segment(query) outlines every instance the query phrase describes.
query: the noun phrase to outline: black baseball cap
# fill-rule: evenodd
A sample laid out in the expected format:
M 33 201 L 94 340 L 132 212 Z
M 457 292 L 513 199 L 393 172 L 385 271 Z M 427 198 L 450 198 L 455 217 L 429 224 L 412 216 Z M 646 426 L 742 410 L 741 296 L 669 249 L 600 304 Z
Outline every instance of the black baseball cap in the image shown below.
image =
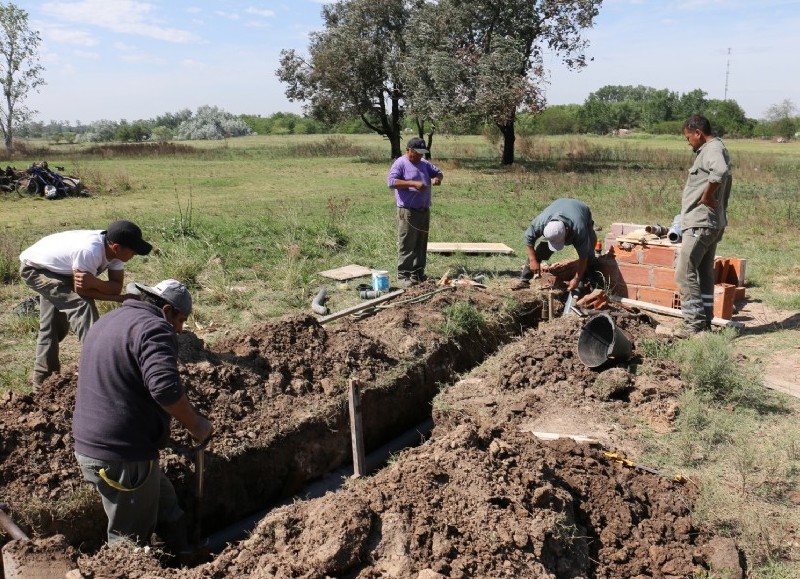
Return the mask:
M 407 144 L 407 149 L 411 149 L 421 154 L 429 154 L 429 150 L 427 149 L 425 141 L 421 138 L 417 137 L 409 140 Z
M 130 249 L 139 255 L 148 255 L 152 249 L 152 245 L 142 239 L 142 230 L 135 224 L 129 221 L 123 220 L 113 221 L 109 226 L 107 230 L 102 232 L 106 235 L 107 240 L 112 243 L 116 243 Z

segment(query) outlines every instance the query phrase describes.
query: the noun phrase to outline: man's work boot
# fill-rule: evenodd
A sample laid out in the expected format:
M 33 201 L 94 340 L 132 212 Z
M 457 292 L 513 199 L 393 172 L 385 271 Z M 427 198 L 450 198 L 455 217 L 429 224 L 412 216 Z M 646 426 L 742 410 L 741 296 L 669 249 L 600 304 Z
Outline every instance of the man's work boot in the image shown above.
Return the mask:
M 190 550 L 186 518 L 185 514 L 174 521 L 158 521 L 155 532 L 163 542 L 167 551 L 176 556 L 183 552 Z
M 530 282 L 527 280 L 521 279 L 516 281 L 511 285 L 510 290 L 515 291 L 530 288 Z
M 695 337 L 702 333 L 702 330 L 698 330 L 698 329 L 691 326 L 684 324 L 682 324 L 672 330 L 672 337 L 684 339 Z

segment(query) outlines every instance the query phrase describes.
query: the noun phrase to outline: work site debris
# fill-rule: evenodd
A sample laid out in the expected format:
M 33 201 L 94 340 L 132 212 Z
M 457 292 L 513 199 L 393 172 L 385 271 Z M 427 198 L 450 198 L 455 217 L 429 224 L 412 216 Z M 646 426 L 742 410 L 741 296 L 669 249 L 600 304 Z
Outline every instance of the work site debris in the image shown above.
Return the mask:
M 609 302 L 607 294 L 601 289 L 596 289 L 577 300 L 576 305 L 584 309 L 595 310 L 599 310 L 607 306 Z
M 46 160 L 32 164 L 27 170 L 21 171 L 9 166 L 0 175 L 0 191 L 14 192 L 44 197 L 51 200 L 67 197 L 89 197 L 89 192 L 85 190 L 80 180 L 73 176 L 64 176 L 50 169 Z M 63 167 L 56 168 L 63 171 Z
M 482 282 L 483 278 L 482 274 L 474 277 L 474 279 L 462 274 L 455 278 L 450 278 L 450 272 L 448 271 L 438 280 L 437 285 L 442 286 L 448 286 L 452 287 L 461 286 L 467 287 L 468 286 L 482 288 L 487 288 Z

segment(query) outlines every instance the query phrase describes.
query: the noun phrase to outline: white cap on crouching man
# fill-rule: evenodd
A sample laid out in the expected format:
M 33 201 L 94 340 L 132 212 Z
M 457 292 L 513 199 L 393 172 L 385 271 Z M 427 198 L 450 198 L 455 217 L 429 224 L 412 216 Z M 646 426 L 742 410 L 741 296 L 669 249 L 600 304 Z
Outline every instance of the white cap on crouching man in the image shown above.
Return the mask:
M 543 231 L 543 235 L 548 241 L 549 248 L 553 251 L 560 251 L 565 246 L 566 231 L 565 224 L 559 220 L 552 220 L 547 223 Z
M 134 284 L 137 289 L 144 292 L 162 299 L 168 303 L 179 312 L 188 316 L 192 310 L 192 299 L 185 285 L 174 279 L 168 279 L 160 282 L 156 285 L 152 287 L 143 285 L 138 283 Z

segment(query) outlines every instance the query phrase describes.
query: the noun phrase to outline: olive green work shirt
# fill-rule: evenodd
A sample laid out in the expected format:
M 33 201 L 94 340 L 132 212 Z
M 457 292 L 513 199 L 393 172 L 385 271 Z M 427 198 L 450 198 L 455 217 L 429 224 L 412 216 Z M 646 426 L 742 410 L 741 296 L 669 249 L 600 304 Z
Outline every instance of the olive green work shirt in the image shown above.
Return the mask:
M 715 137 L 702 145 L 697 151 L 695 160 L 689 172 L 686 184 L 682 194 L 681 227 L 683 231 L 692 228 L 706 228 L 718 230 L 723 230 L 727 224 L 727 218 L 726 214 L 732 182 L 731 162 L 728 150 L 720 139 Z M 715 209 L 699 203 L 708 182 L 721 184 L 716 193 L 719 204 Z

